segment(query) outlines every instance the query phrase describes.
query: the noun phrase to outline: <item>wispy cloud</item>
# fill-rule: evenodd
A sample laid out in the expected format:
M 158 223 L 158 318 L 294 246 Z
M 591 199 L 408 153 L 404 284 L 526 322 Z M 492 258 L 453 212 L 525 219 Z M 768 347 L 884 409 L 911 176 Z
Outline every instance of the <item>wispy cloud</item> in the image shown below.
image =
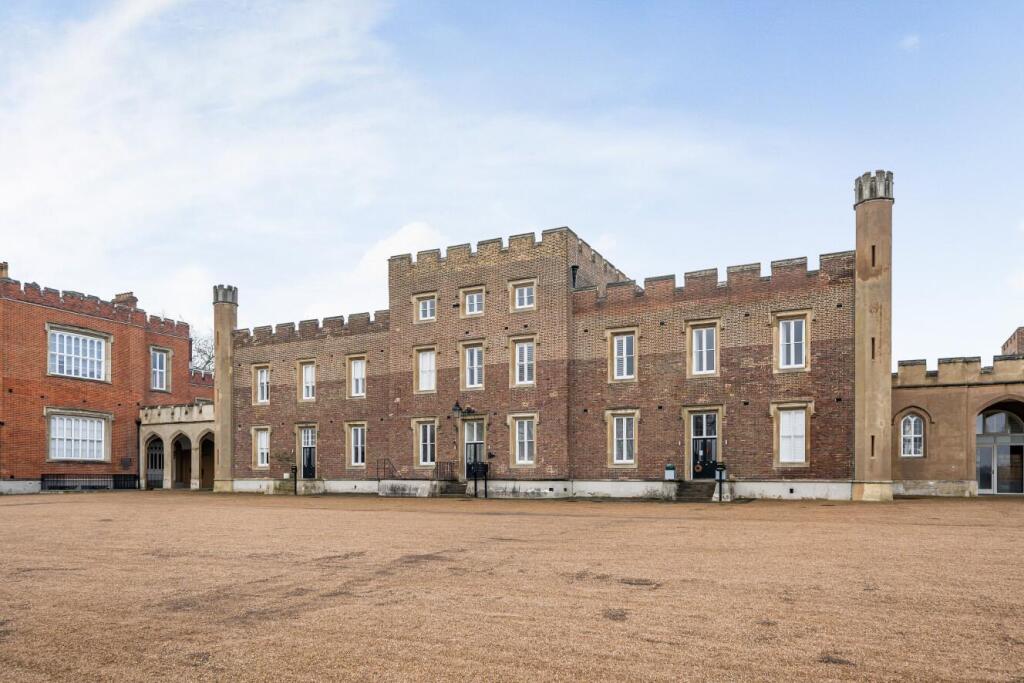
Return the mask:
M 907 34 L 901 38 L 898 44 L 901 49 L 908 52 L 917 51 L 921 45 L 921 37 L 917 34 Z
M 683 119 L 626 111 L 579 121 L 515 112 L 496 117 L 442 101 L 406 74 L 378 34 L 388 6 L 317 1 L 246 5 L 146 0 L 116 3 L 81 22 L 5 27 L 0 51 L 0 145 L 0 259 L 11 261 L 12 277 L 106 296 L 132 287 L 148 310 L 186 317 L 201 328 L 210 326 L 209 286 L 226 281 L 241 286 L 242 325 L 386 308 L 386 258 L 392 253 L 444 246 L 448 243 L 591 221 L 596 232 L 648 210 L 695 203 L 725 177 L 739 193 L 773 163 L 771 154 L 758 155 L 737 135 L 710 135 Z

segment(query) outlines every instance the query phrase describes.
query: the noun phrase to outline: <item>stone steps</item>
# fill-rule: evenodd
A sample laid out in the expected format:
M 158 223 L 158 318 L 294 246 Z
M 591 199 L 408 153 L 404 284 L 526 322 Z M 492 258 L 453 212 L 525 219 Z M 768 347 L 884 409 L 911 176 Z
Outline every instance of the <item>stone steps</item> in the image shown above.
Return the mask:
M 709 502 L 713 499 L 716 489 L 716 484 L 714 480 L 704 480 L 686 481 L 677 481 L 677 486 L 675 500 L 681 502 Z

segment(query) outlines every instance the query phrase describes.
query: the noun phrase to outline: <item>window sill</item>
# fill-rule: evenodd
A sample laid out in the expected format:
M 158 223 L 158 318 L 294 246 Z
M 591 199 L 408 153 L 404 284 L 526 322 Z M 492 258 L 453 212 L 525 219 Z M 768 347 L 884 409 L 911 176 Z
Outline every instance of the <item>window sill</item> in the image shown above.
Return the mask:
M 99 379 L 64 375 L 56 373 L 47 372 L 45 376 L 53 378 L 98 383 L 112 385 L 112 381 L 109 379 Z
M 809 467 L 809 462 L 805 461 L 796 463 L 783 463 L 778 461 L 773 464 L 774 469 L 805 469 Z
M 46 462 L 51 463 L 64 463 L 87 464 L 95 464 L 99 465 L 106 464 L 113 462 L 109 459 L 98 460 L 92 459 L 60 458 L 53 458 L 47 457 Z
M 608 384 L 622 384 L 637 383 L 639 378 L 635 377 L 621 378 L 613 378 L 608 380 Z
M 636 461 L 625 463 L 613 463 L 609 465 L 610 468 L 615 469 L 636 469 L 637 465 Z
M 805 366 L 795 367 L 778 367 L 774 369 L 774 374 L 782 374 L 805 373 L 810 371 L 809 366 Z
M 514 383 L 510 385 L 510 388 L 515 389 L 531 389 L 536 387 L 536 382 L 531 382 L 529 383 Z

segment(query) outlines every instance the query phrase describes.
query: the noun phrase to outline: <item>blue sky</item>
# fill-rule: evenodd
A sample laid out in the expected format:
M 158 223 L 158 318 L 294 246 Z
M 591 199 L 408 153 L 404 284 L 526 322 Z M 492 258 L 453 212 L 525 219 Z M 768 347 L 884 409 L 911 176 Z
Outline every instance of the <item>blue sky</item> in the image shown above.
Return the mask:
M 852 180 L 865 169 L 888 168 L 896 173 L 894 300 L 894 345 L 896 358 L 981 355 L 986 362 L 1024 317 L 1024 3 L 760 3 L 201 2 L 174 1 L 42 3 L 17 0 L 0 8 L 0 253 L 17 279 L 102 295 L 133 288 L 148 311 L 186 318 L 202 329 L 210 324 L 210 284 L 229 281 L 241 288 L 240 324 L 250 326 L 386 307 L 386 257 L 398 253 L 569 225 L 634 278 L 715 267 L 793 257 L 853 248 Z

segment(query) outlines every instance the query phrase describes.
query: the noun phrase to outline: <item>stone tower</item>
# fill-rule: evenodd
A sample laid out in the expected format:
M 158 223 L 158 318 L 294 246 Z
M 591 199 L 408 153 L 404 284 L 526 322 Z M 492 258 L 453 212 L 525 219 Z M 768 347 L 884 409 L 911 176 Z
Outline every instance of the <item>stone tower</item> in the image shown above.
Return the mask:
M 233 427 L 233 351 L 232 334 L 237 324 L 238 290 L 235 286 L 216 285 L 213 290 L 215 360 L 214 390 L 215 434 L 215 491 L 228 492 L 232 491 Z
M 855 342 L 855 465 L 853 500 L 883 501 L 892 499 L 891 392 L 891 329 L 892 311 L 891 296 L 893 173 L 880 170 L 873 174 L 866 173 L 855 180 L 856 247 Z

